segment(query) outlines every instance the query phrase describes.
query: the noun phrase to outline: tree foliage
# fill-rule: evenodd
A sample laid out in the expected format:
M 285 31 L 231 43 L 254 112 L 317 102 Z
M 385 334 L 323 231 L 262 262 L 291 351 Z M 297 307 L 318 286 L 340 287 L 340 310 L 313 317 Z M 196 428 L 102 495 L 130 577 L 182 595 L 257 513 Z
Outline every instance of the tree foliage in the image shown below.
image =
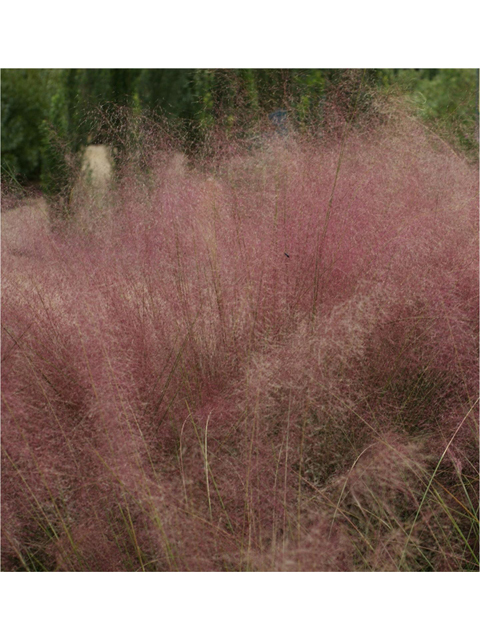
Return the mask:
M 118 125 L 115 107 L 129 108 L 138 113 L 158 114 L 183 127 L 187 137 L 195 144 L 214 126 L 222 126 L 237 131 L 251 129 L 265 114 L 280 109 L 287 110 L 296 127 L 324 126 L 327 106 L 333 102 L 347 114 L 354 109 L 366 112 L 370 107 L 370 88 L 388 92 L 394 88 L 407 96 L 417 113 L 426 123 L 450 138 L 454 144 L 467 151 L 478 148 L 478 72 L 474 69 L 377 69 L 359 70 L 337 69 L 69 69 L 65 70 L 9 69 L 2 71 L 2 172 L 24 181 L 38 181 L 42 172 L 44 186 L 53 189 L 58 162 L 54 159 L 60 138 L 68 152 L 77 153 L 85 144 L 109 142 L 112 130 Z M 357 97 L 360 78 L 361 96 Z M 54 145 L 51 130 L 56 132 Z
M 38 180 L 40 175 L 42 158 L 42 137 L 40 129 L 41 124 L 48 115 L 51 99 L 59 80 L 59 75 L 56 71 L 40 69 L 7 69 L 2 71 L 1 82 L 1 150 L 2 173 L 13 176 L 21 180 Z

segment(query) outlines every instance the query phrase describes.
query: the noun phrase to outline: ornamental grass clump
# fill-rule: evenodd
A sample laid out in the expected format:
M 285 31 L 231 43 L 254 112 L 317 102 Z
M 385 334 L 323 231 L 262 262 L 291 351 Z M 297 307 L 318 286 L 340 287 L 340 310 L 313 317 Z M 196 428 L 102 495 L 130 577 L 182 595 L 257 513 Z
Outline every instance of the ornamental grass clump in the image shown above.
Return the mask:
M 360 126 L 350 122 L 319 139 L 291 132 L 287 139 L 270 137 L 261 145 L 210 140 L 209 154 L 185 156 L 169 138 L 155 150 L 155 138 L 141 138 L 149 151 L 144 162 L 128 165 L 128 147 L 111 188 L 107 213 L 88 209 L 89 223 L 52 230 L 45 212 L 6 211 L 2 223 L 2 569 L 37 571 L 464 571 L 478 568 L 478 170 L 408 117 L 398 113 Z

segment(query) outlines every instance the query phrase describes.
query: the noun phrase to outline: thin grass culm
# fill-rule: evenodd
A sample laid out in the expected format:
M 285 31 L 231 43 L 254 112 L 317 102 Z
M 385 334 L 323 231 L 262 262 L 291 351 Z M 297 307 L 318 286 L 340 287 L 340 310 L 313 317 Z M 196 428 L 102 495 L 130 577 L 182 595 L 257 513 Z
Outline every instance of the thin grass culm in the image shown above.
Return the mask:
M 193 150 L 142 120 L 136 122 L 113 171 L 115 175 L 97 200 L 72 190 L 72 213 L 65 225 L 52 225 L 41 198 L 2 213 L 2 571 L 478 571 L 478 166 L 442 142 L 395 103 L 365 102 L 363 78 L 356 76 L 345 112 L 327 104 L 321 135 L 291 124 L 288 133 L 234 136 L 231 128 L 214 130 Z

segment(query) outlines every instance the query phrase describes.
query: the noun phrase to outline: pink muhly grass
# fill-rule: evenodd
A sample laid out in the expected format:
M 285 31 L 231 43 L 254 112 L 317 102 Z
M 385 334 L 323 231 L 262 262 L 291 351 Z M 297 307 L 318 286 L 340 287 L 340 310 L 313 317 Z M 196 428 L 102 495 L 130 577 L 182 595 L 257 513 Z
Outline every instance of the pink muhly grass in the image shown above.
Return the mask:
M 148 155 L 148 179 L 126 165 L 105 210 L 88 209 L 91 221 L 52 234 L 40 215 L 16 219 L 7 211 L 2 236 L 2 412 L 2 559 L 4 570 L 170 571 L 271 570 L 472 570 L 478 563 L 478 507 L 475 496 L 478 479 L 478 290 L 478 179 L 475 168 L 443 146 L 433 146 L 422 130 L 400 119 L 374 133 L 351 129 L 340 142 L 327 138 L 323 144 L 298 137 L 253 152 L 222 143 L 220 154 L 194 166 L 164 147 Z

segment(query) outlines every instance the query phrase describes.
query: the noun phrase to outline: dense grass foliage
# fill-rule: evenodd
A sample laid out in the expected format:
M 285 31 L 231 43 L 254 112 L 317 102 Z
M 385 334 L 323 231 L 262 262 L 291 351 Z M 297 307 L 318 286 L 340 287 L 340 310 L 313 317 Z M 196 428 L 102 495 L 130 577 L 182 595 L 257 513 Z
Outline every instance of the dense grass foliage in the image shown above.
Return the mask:
M 396 118 L 375 132 L 349 131 L 338 140 L 273 137 L 257 149 L 219 145 L 220 152 L 197 164 L 167 150 L 152 156 L 148 179 L 129 169 L 101 203 L 85 199 L 74 223 L 52 232 L 46 215 L 35 205 L 4 213 L 2 250 L 2 570 L 161 571 L 312 571 L 461 571 L 478 569 L 478 172 L 465 160 L 410 119 Z

